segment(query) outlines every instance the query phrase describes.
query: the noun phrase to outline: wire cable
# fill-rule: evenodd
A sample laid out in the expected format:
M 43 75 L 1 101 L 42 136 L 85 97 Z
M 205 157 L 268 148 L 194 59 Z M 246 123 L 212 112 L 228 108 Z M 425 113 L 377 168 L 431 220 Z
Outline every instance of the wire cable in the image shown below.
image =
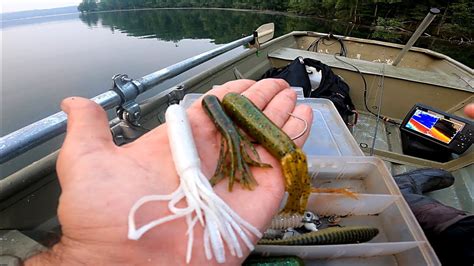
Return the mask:
M 381 118 L 384 121 L 396 125 L 400 125 L 400 123 L 390 118 L 380 115 L 380 110 L 377 114 L 370 110 L 367 103 L 368 87 L 366 79 L 357 66 L 356 66 L 337 57 L 347 57 L 347 49 L 343 40 L 343 39 L 336 37 L 331 33 L 327 35 L 318 38 L 310 44 L 306 51 L 318 52 L 319 43 L 322 42 L 325 46 L 330 46 L 339 41 L 341 48 L 339 53 L 334 54 L 335 59 L 341 62 L 350 66 L 355 69 L 362 79 L 364 84 L 364 92 L 363 96 L 365 109 L 371 114 L 377 117 L 377 119 Z M 336 40 L 328 44 L 324 42 L 330 40 Z M 382 67 L 385 68 L 385 65 Z
M 377 114 L 375 130 L 372 143 L 370 154 L 370 156 L 373 156 L 375 147 L 376 139 L 377 136 L 380 119 L 380 114 L 382 107 L 382 103 L 384 88 L 385 67 L 385 64 L 383 64 L 382 67 L 381 79 L 379 83 L 380 97 L 379 95 L 378 106 L 378 110 Z
M 386 122 L 397 125 L 401 124 L 396 121 L 394 121 L 394 120 L 384 116 L 381 116 L 379 111 L 379 114 L 374 113 L 373 111 L 368 108 L 367 101 L 368 88 L 366 79 L 357 66 L 345 61 L 340 58 L 338 58 L 338 54 L 334 54 L 334 58 L 339 61 L 350 66 L 355 69 L 362 79 L 364 84 L 364 95 L 363 93 L 364 105 L 365 109 L 371 114 L 381 119 Z M 385 64 L 382 66 L 385 67 Z
M 306 51 L 309 51 L 318 52 L 319 43 L 321 42 L 325 45 L 327 46 L 331 46 L 336 43 L 339 43 L 341 47 L 340 50 L 339 54 L 342 56 L 346 57 L 347 55 L 347 49 L 344 42 L 341 38 L 338 38 L 331 34 L 323 36 L 322 36 L 318 38 L 310 44 Z M 330 40 L 336 40 L 328 44 L 326 43 L 324 42 Z

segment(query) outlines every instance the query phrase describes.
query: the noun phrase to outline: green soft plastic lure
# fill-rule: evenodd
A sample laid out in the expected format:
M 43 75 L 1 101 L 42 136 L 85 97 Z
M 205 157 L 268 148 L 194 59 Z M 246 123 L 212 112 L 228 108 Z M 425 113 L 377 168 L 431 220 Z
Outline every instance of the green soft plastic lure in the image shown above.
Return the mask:
M 235 93 L 227 93 L 222 100 L 222 106 L 227 115 L 242 129 L 250 136 L 260 144 L 271 154 L 280 161 L 281 167 L 289 196 L 285 205 L 281 213 L 296 213 L 303 214 L 306 208 L 311 188 L 306 157 L 304 153 L 282 129 L 275 124 L 256 106 L 245 96 Z
M 215 174 L 210 180 L 211 185 L 216 184 L 227 176 L 229 176 L 228 190 L 232 191 L 233 184 L 237 180 L 245 189 L 253 189 L 257 184 L 250 170 L 249 166 L 266 167 L 272 167 L 268 164 L 262 163 L 258 154 L 254 146 L 250 141 L 248 137 L 240 131 L 226 114 L 223 109 L 221 103 L 217 97 L 213 95 L 208 95 L 203 98 L 202 103 L 203 108 L 222 135 L 219 158 Z M 248 153 L 247 149 L 251 151 L 256 160 L 252 159 Z
M 302 266 L 304 265 L 304 261 L 300 258 L 296 256 L 284 256 L 270 257 L 266 257 L 250 256 L 244 261 L 242 265 L 245 266 Z
M 346 227 L 332 227 L 312 232 L 307 233 L 297 236 L 284 239 L 262 239 L 257 243 L 260 245 L 315 245 L 348 244 L 366 242 L 374 238 L 380 231 L 376 228 L 363 226 L 350 226 Z

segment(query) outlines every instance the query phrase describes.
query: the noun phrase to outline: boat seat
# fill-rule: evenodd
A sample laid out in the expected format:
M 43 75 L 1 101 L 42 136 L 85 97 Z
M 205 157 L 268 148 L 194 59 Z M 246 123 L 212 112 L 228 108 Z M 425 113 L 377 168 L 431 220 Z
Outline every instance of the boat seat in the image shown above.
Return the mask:
M 436 72 L 425 71 L 421 70 L 397 67 L 383 63 L 367 61 L 344 57 L 338 57 L 345 62 L 342 62 L 333 55 L 291 48 L 280 48 L 269 53 L 268 56 L 271 61 L 278 60 L 291 61 L 300 56 L 317 60 L 322 62 L 333 68 L 355 71 L 354 67 L 346 63 L 349 63 L 356 66 L 363 74 L 381 75 L 383 69 L 384 76 L 388 77 L 430 84 L 443 87 L 461 89 L 468 91 L 470 91 L 469 84 L 463 81 L 459 76 Z

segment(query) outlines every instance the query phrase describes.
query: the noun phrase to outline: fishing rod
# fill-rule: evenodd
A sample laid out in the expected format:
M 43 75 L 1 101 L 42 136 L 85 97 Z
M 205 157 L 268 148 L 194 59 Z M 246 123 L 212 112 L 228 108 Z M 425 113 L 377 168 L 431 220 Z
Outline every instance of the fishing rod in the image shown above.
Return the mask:
M 403 58 L 418 39 L 428 27 L 439 13 L 440 13 L 440 10 L 436 8 L 431 8 L 429 12 L 424 19 L 420 24 L 413 34 L 409 40 L 405 45 L 402 50 L 397 56 L 392 64 L 393 66 L 397 66 L 402 60 Z
M 140 118 L 140 107 L 135 101 L 137 96 L 151 89 L 166 80 L 176 76 L 215 57 L 242 45 L 249 43 L 257 48 L 262 44 L 272 39 L 274 35 L 274 23 L 269 23 L 261 26 L 253 32 L 253 34 L 234 41 L 230 43 L 179 62 L 170 66 L 149 74 L 136 80 L 130 78 L 124 74 L 118 74 L 113 77 L 114 87 L 110 90 L 90 99 L 97 103 L 107 110 L 118 107 L 117 114 L 120 118 L 133 124 L 137 125 Z M 61 111 L 0 138 L 0 163 L 4 163 L 53 138 L 65 132 L 67 123 L 67 115 Z

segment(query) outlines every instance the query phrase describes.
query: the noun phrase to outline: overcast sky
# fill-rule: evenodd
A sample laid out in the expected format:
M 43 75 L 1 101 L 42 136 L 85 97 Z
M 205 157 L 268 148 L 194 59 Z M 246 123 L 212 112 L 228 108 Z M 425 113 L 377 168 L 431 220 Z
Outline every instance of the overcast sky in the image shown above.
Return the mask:
M 21 11 L 28 10 L 41 9 L 45 9 L 77 5 L 82 1 L 80 0 L 0 0 L 1 8 L 0 12 L 3 13 Z

